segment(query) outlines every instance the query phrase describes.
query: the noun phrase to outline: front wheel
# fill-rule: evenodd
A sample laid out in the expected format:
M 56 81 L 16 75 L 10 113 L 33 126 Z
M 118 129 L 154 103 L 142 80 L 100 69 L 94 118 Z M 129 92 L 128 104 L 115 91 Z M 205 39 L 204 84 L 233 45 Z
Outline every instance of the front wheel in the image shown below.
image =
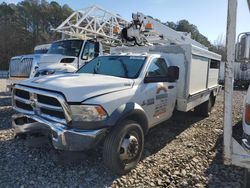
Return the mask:
M 103 157 L 105 165 L 116 173 L 119 174 L 124 174 L 126 173 L 135 167 L 139 161 L 141 157 L 144 145 L 144 134 L 142 129 L 140 125 L 133 121 L 125 121 L 121 123 L 122 124 L 116 126 L 109 134 L 106 139 L 104 143 L 103 152 Z

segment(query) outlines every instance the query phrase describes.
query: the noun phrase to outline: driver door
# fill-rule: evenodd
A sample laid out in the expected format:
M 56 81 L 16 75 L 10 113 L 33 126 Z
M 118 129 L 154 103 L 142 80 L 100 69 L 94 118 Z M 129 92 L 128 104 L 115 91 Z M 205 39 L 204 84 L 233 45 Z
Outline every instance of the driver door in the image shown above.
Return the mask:
M 151 127 L 167 119 L 172 116 L 173 110 L 175 105 L 176 97 L 176 83 L 169 82 L 167 79 L 168 66 L 165 59 L 163 58 L 154 58 L 151 62 L 146 73 L 146 77 L 145 78 L 142 90 L 143 105 L 142 106 L 146 113 L 148 117 L 150 127 Z M 147 78 L 151 78 L 149 79 L 147 81 Z

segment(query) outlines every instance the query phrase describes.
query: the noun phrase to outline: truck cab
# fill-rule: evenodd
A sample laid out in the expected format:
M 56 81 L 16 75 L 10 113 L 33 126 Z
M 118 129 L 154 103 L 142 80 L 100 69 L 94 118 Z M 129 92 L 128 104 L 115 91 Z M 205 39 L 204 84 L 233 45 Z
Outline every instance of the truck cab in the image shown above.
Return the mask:
M 102 47 L 100 43 L 95 41 L 90 40 L 72 39 L 69 39 L 65 40 L 57 41 L 53 43 L 52 44 L 50 48 L 49 48 L 47 53 L 43 55 L 37 65 L 38 69 L 37 67 L 36 75 L 33 76 L 38 76 L 50 74 L 55 73 L 61 73 L 74 72 L 87 63 L 87 62 L 101 54 L 102 54 Z
M 14 84 L 18 83 L 22 80 L 28 79 L 34 77 L 57 73 L 63 73 L 74 72 L 77 70 L 87 62 L 99 55 L 103 54 L 102 50 L 103 51 L 101 43 L 94 41 L 90 40 L 72 39 L 63 40 L 57 41 L 48 46 L 43 46 L 49 49 L 35 47 L 35 51 L 36 53 L 28 55 L 24 55 L 11 58 L 9 69 L 9 78 L 8 82 L 7 87 L 11 90 Z M 45 51 L 47 52 L 44 54 L 38 54 Z

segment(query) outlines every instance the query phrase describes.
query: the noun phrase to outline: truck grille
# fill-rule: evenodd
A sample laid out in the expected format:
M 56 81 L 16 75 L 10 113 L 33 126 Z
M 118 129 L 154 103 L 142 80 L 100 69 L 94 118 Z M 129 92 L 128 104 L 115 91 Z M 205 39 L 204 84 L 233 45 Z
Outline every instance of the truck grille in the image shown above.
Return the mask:
M 14 109 L 22 113 L 32 115 L 36 115 L 44 118 L 48 120 L 51 120 L 58 123 L 66 124 L 70 121 L 71 121 L 69 108 L 63 97 L 59 94 L 45 91 L 43 91 L 36 89 L 24 87 L 25 86 L 16 85 L 13 91 L 12 101 Z
M 18 58 L 14 58 L 16 59 L 11 59 L 10 64 L 9 73 L 10 71 L 10 77 L 20 77 L 29 78 L 32 66 L 32 64 L 33 58 L 24 58 L 22 59 Z

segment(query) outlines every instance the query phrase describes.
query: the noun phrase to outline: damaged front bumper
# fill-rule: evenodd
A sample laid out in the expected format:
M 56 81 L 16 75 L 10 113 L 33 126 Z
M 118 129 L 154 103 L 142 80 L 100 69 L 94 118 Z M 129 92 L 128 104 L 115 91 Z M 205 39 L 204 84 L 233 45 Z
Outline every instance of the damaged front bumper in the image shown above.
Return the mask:
M 16 114 L 12 116 L 12 126 L 14 129 L 16 134 L 35 133 L 42 133 L 46 132 L 50 134 L 52 139 L 52 143 L 55 148 L 61 150 L 80 151 L 89 149 L 94 148 L 105 136 L 108 128 L 104 128 L 96 130 L 85 130 L 73 129 L 66 126 L 62 124 L 49 121 L 45 119 L 35 115 Z

